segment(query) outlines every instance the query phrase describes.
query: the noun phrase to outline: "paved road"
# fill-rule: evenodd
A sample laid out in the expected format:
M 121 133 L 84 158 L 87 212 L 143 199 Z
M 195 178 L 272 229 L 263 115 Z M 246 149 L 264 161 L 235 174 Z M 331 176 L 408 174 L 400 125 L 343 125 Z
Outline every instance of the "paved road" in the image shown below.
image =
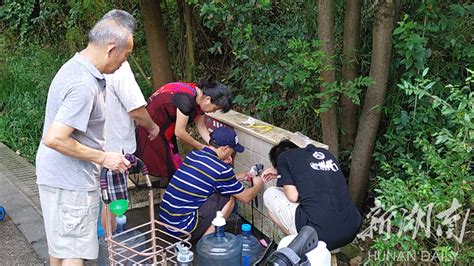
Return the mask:
M 9 217 L 4 221 L 0 223 L 0 265 L 43 265 L 43 262 L 33 249 L 31 245 L 19 230 L 13 223 Z
M 2 143 L 0 143 L 0 205 L 6 209 L 8 215 L 8 219 L 0 223 L 0 265 L 21 265 L 40 264 L 48 259 L 46 238 L 41 213 L 37 188 L 35 182 L 35 173 L 34 168 L 31 164 L 11 150 Z
M 4 207 L 9 215 L 6 220 L 0 223 L 0 266 L 7 265 L 43 265 L 48 258 L 47 250 L 47 246 L 37 187 L 35 183 L 35 167 L 0 142 L 0 206 Z M 148 212 L 148 208 L 140 208 L 130 212 L 129 219 L 129 226 L 132 227 L 149 221 Z M 90 261 L 85 265 L 96 265 L 96 261 Z M 142 194 L 147 196 L 147 192 Z

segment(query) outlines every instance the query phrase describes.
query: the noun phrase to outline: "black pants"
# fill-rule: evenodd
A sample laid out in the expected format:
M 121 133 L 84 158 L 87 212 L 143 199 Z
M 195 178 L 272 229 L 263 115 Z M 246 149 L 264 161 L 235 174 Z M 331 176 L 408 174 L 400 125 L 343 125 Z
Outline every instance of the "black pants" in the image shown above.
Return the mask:
M 208 198 L 204 204 L 198 209 L 198 219 L 196 229 L 192 233 L 191 242 L 194 242 L 201 238 L 202 236 L 207 230 L 210 226 L 213 220 L 216 216 L 216 212 L 222 210 L 225 205 L 229 202 L 231 196 L 222 195 L 218 193 L 215 193 L 208 197 Z

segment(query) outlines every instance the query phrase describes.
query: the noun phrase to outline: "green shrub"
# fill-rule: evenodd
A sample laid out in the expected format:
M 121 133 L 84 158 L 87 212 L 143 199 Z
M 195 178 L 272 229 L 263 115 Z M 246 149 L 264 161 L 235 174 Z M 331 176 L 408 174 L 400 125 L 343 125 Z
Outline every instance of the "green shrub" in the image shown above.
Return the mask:
M 474 176 L 472 169 L 474 134 L 474 93 L 471 88 L 474 83 L 474 71 L 468 69 L 469 76 L 463 84 L 440 86 L 428 78 L 428 69 L 426 69 L 420 78 L 403 82 L 398 86 L 408 98 L 416 102 L 409 111 L 400 111 L 400 115 L 393 118 L 393 123 L 383 138 L 386 142 L 384 153 L 376 153 L 376 159 L 381 166 L 378 174 L 377 205 L 386 211 L 396 206 L 396 211 L 392 212 L 392 233 L 382 235 L 376 239 L 373 248 L 379 251 L 404 250 L 409 246 L 418 250 L 449 250 L 459 261 L 468 261 L 474 257 L 469 242 L 473 240 L 465 233 L 464 241 L 460 243 L 445 233 L 450 229 L 449 224 L 443 224 L 445 218 L 435 216 L 452 207 L 454 198 L 461 204 L 454 214 L 460 215 L 460 219 L 454 222 L 454 236 L 461 237 L 461 228 L 469 208 L 473 204 L 474 194 L 472 187 Z M 427 236 L 422 226 L 415 236 L 417 214 L 410 217 L 411 212 L 415 212 L 418 205 L 426 215 L 431 207 L 431 236 Z M 438 96 L 432 91 L 438 86 L 449 92 L 446 96 Z M 472 217 L 467 223 L 466 232 L 472 227 Z M 441 225 L 442 234 L 438 236 L 437 225 Z M 420 221 L 426 225 L 426 216 Z M 413 224 L 406 227 L 411 218 Z
M 467 35 L 474 30 L 473 16 L 474 6 L 470 4 L 455 4 L 429 0 L 422 3 L 417 1 L 409 2 L 404 6 L 404 13 L 394 32 L 393 55 L 393 83 L 398 85 L 388 92 L 384 110 L 384 119 L 374 155 L 375 162 L 373 172 L 376 177 L 373 182 L 376 205 L 386 211 L 395 207 L 392 218 L 392 233 L 379 235 L 374 240 L 372 248 L 378 251 L 406 251 L 408 247 L 416 251 L 442 252 L 452 261 L 464 262 L 473 261 L 472 235 L 466 233 L 462 243 L 458 243 L 453 237 L 447 237 L 448 225 L 441 225 L 442 235 L 436 233 L 437 226 L 443 221 L 435 215 L 450 208 L 456 198 L 461 205 L 455 214 L 459 214 L 461 219 L 456 222 L 454 233 L 458 237 L 467 211 L 473 204 L 473 186 L 474 177 L 472 169 L 474 134 L 474 95 L 472 91 L 473 71 L 468 69 L 474 67 L 474 47 L 471 39 Z M 431 235 L 427 237 L 423 228 L 413 237 L 415 227 L 407 226 L 411 212 L 415 210 L 416 205 L 426 212 L 431 207 Z M 467 222 L 466 232 L 472 230 L 472 217 Z
M 351 82 L 345 83 L 321 84 L 319 71 L 329 68 L 322 63 L 323 52 L 317 39 L 316 14 L 316 6 L 313 2 L 303 1 L 250 1 L 246 2 L 232 1 L 205 1 L 200 7 L 203 23 L 212 32 L 213 42 L 208 50 L 211 55 L 220 55 L 225 58 L 230 57 L 230 66 L 226 75 L 229 82 L 236 90 L 234 102 L 240 111 L 293 131 L 300 131 L 315 139 L 319 139 L 321 134 L 318 116 L 332 104 L 337 102 L 341 93 L 347 95 L 358 104 L 360 90 L 372 83 L 368 77 L 360 77 Z M 321 97 L 333 94 L 322 107 L 319 103 Z M 343 2 L 337 2 L 334 10 L 342 10 Z M 336 31 L 336 40 L 341 40 L 341 31 Z M 336 27 L 342 23 L 341 17 L 336 18 Z M 319 89 L 322 84 L 327 90 L 321 94 Z M 336 51 L 341 51 L 342 45 L 336 44 Z M 294 119 L 302 123 L 293 123 Z M 291 121 L 286 117 L 294 117 Z

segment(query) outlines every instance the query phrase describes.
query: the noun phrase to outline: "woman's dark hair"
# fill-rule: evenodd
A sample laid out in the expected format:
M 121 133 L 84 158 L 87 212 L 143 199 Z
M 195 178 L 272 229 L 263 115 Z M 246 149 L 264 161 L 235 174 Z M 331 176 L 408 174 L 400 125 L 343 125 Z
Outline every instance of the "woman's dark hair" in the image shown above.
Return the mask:
M 273 167 L 276 168 L 277 168 L 277 163 L 279 155 L 284 152 L 291 149 L 298 148 L 298 146 L 289 140 L 285 139 L 271 148 L 269 153 L 270 163 L 271 161 Z
M 197 86 L 202 90 L 204 95 L 210 96 L 212 103 L 220 107 L 224 113 L 229 111 L 232 106 L 232 100 L 233 98 L 230 89 L 225 85 L 221 83 L 213 81 L 211 76 L 207 76 L 199 80 Z

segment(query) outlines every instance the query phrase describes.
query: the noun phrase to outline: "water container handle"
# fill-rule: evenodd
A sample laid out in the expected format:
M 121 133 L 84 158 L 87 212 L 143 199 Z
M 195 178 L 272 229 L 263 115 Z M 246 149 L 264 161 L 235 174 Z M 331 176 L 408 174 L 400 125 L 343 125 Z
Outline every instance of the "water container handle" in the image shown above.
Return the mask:
M 149 172 L 146 166 L 142 160 L 135 156 L 131 154 L 124 154 L 125 158 L 129 161 L 132 166 L 137 166 L 145 178 L 148 189 L 152 190 L 152 184 L 149 177 Z M 111 198 L 110 193 L 108 188 L 107 175 L 107 174 L 110 170 L 107 168 L 103 167 L 100 173 L 99 178 L 100 189 L 102 197 L 102 199 L 105 204 L 109 204 L 111 202 Z M 127 173 L 126 178 L 128 178 L 128 174 Z M 126 184 L 127 180 L 125 180 Z
M 296 237 L 288 246 L 291 250 L 292 250 L 301 258 L 307 253 L 317 247 L 318 243 L 318 236 L 316 231 L 313 227 L 309 226 L 303 226 L 302 228 Z
M 280 249 L 271 254 L 266 263 L 266 265 L 279 266 L 283 265 L 288 266 L 296 265 L 301 266 L 306 266 L 310 265 L 309 260 L 305 254 L 317 247 L 318 243 L 318 236 L 314 228 L 308 226 L 304 226 L 300 231 L 296 237 L 288 246 Z

